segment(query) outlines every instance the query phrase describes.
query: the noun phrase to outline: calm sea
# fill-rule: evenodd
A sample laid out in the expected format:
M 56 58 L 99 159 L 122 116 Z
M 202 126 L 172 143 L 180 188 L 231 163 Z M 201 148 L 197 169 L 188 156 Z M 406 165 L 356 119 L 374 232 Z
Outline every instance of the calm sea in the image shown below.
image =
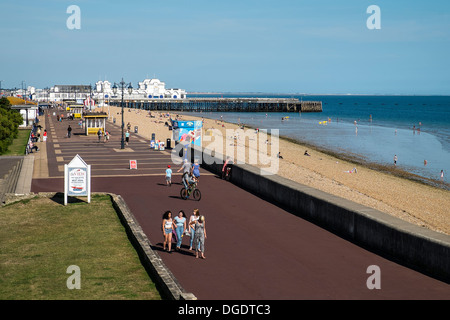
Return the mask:
M 386 165 L 393 165 L 394 154 L 398 156 L 397 166 L 409 172 L 435 180 L 439 180 L 441 170 L 444 170 L 445 180 L 450 179 L 450 96 L 387 96 L 323 95 L 319 96 L 305 95 L 275 95 L 253 94 L 228 95 L 224 94 L 223 97 L 244 97 L 297 98 L 303 100 L 322 101 L 323 111 L 319 113 L 282 113 L 246 112 L 213 112 L 189 113 L 195 116 L 218 119 L 233 123 L 241 123 L 265 129 L 278 129 L 281 135 L 312 144 L 337 152 L 355 155 L 365 160 Z M 282 121 L 283 116 L 290 119 Z

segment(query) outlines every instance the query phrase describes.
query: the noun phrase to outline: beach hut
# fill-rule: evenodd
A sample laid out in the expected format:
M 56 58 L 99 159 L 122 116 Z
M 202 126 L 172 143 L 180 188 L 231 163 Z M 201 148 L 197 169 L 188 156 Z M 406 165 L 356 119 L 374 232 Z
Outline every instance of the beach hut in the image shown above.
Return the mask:
M 108 117 L 106 112 L 89 112 L 84 114 L 85 126 L 85 131 L 86 135 L 94 134 L 98 134 L 97 133 L 100 128 L 104 134 L 106 127 L 106 121 L 107 117 Z

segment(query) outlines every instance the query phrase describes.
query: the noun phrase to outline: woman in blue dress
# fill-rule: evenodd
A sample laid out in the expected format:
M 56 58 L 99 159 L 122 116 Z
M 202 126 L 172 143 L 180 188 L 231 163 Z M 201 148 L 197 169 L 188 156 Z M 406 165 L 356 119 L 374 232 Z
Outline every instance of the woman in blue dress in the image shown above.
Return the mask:
M 192 172 L 197 181 L 198 182 L 200 175 L 200 170 L 199 172 L 200 166 L 198 162 L 198 159 L 195 159 L 194 164 L 192 166 Z

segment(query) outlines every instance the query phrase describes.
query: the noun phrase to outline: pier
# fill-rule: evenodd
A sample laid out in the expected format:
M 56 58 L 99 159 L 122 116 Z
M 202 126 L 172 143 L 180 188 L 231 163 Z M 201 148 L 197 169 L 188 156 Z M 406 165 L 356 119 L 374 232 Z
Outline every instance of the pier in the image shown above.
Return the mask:
M 156 111 L 160 110 L 165 111 L 192 112 L 322 112 L 322 101 L 303 101 L 293 98 L 202 98 L 187 98 L 185 99 L 153 99 L 131 100 L 124 100 L 124 107 L 129 108 Z M 121 100 L 117 98 L 112 98 L 109 103 L 112 106 L 121 106 Z

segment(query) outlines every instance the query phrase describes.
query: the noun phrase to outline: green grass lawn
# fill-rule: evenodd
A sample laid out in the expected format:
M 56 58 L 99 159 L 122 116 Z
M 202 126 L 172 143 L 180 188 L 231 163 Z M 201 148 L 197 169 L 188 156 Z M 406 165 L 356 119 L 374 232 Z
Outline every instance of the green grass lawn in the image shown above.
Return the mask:
M 8 147 L 8 150 L 2 155 L 17 156 L 21 156 L 25 155 L 26 145 L 27 147 L 28 140 L 30 133 L 31 129 L 19 129 L 18 136 L 17 138 L 13 140 L 12 144 Z
M 90 204 L 83 201 L 71 202 L 66 206 L 62 205 L 63 198 L 53 198 L 39 197 L 14 203 L 0 208 L 0 300 L 103 300 L 146 299 L 157 300 L 162 298 L 140 262 L 138 255 L 130 242 L 108 195 L 93 195 Z M 66 273 L 68 267 L 73 265 L 80 267 L 80 289 L 68 289 L 67 282 L 72 273 Z

